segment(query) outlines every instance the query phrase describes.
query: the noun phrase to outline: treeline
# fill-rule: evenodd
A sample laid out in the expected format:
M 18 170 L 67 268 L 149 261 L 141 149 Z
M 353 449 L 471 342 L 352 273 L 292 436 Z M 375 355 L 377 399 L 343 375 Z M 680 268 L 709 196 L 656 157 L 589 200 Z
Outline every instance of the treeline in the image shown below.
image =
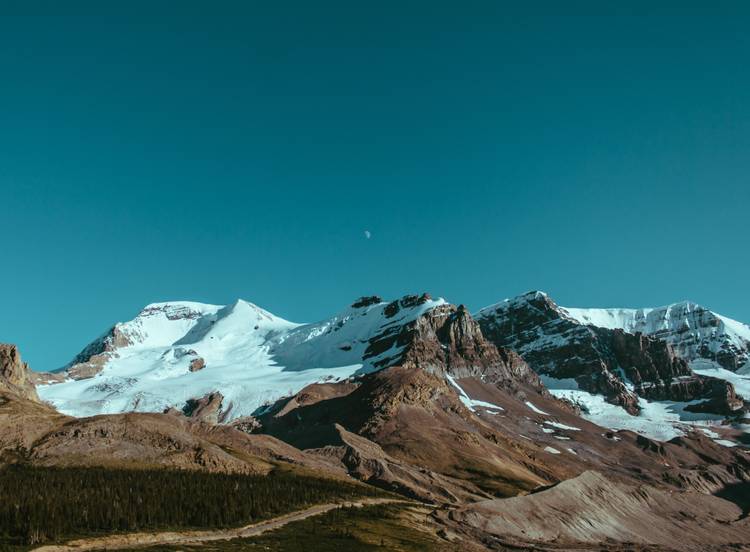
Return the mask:
M 339 481 L 303 476 L 284 471 L 277 471 L 265 476 L 218 474 L 184 471 L 154 470 L 116 470 L 100 468 L 43 468 L 13 465 L 0 470 L 0 542 L 4 546 L 36 544 L 86 535 L 172 528 L 218 528 L 243 525 L 305 507 L 311 504 L 380 493 L 374 489 Z

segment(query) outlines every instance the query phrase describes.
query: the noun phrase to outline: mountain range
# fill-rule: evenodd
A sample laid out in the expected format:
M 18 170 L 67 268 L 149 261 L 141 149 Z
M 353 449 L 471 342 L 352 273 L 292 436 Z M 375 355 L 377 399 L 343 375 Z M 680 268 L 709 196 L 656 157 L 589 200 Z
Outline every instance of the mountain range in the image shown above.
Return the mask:
M 0 348 L 1 392 L 0 418 L 10 429 L 0 441 L 4 461 L 24 461 L 36 465 L 84 466 L 138 463 L 220 471 L 252 471 L 271 462 L 284 462 L 331 477 L 350 477 L 436 507 L 429 524 L 444 541 L 493 550 L 544 544 L 558 550 L 607 542 L 606 551 L 633 543 L 659 550 L 699 550 L 749 542 L 750 428 L 750 327 L 689 302 L 650 309 L 586 309 L 561 307 L 543 292 L 531 292 L 470 313 L 467 308 L 422 294 L 386 301 L 376 296 L 361 297 L 329 319 L 307 325 L 284 320 L 245 300 L 222 306 L 180 301 L 147 305 L 132 321 L 115 324 L 57 372 L 30 371 L 14 346 Z
M 183 409 L 187 402 L 218 392 L 223 396 L 221 415 L 223 421 L 257 414 L 279 398 L 292 395 L 310 383 L 341 381 L 409 361 L 460 375 L 476 374 L 477 369 L 497 363 L 496 355 L 519 354 L 532 370 L 523 376 L 533 384 L 539 374 L 548 388 L 561 397 L 574 390 L 578 404 L 603 399 L 635 416 L 654 403 L 669 402 L 669 410 L 691 421 L 700 413 L 726 416 L 743 409 L 742 393 L 750 392 L 750 327 L 688 302 L 652 309 L 583 309 L 559 307 L 543 292 L 533 292 L 482 309 L 472 316 L 463 306 L 454 306 L 424 294 L 387 302 L 377 297 L 364 297 L 325 321 L 309 324 L 291 323 L 241 299 L 227 306 L 180 302 L 150 304 L 132 321 L 117 324 L 89 345 L 58 373 L 40 376 L 55 384 L 40 387 L 44 399 L 70 415 Z

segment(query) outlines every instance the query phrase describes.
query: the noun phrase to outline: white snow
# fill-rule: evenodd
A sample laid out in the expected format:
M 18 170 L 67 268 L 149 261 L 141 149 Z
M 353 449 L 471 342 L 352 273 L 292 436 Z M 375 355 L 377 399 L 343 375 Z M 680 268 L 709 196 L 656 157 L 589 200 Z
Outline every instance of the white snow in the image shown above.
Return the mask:
M 532 403 L 529 401 L 525 401 L 525 404 L 533 411 L 539 414 L 546 415 L 550 415 L 546 412 L 545 412 L 537 407 Z
M 453 376 L 446 374 L 446 378 L 458 392 L 459 398 L 461 401 L 470 411 L 475 412 L 477 407 L 481 407 L 494 410 L 503 411 L 504 409 L 497 405 L 487 402 L 470 398 L 457 382 Z M 497 412 L 490 412 L 493 414 L 497 414 Z
M 543 424 L 551 426 L 560 429 L 574 431 L 580 431 L 580 428 L 575 427 L 566 425 L 558 422 L 550 421 L 544 421 Z
M 725 326 L 727 331 L 738 336 L 747 341 L 750 341 L 750 327 L 746 324 L 721 315 L 716 315 L 722 322 Z
M 575 320 L 583 324 L 612 329 L 620 328 L 628 331 L 632 331 L 638 323 L 636 321 L 645 318 L 653 309 L 613 309 L 591 308 L 577 308 L 561 307 L 561 310 Z
M 638 416 L 630 415 L 621 407 L 607 403 L 603 396 L 590 393 L 582 390 L 560 389 L 549 389 L 556 397 L 565 399 L 580 406 L 582 417 L 598 425 L 614 430 L 629 430 L 656 440 L 667 441 L 675 437 L 684 435 L 692 428 L 708 427 L 721 421 L 723 416 L 702 413 L 691 413 L 683 409 L 691 403 L 682 403 L 667 401 L 651 402 L 640 398 L 639 403 L 642 410 Z M 543 422 L 554 427 L 553 422 Z
M 546 446 L 544 449 L 544 451 L 552 454 L 561 454 L 561 452 L 557 449 L 554 448 L 550 446 Z
M 710 429 L 702 427 L 698 429 L 705 434 L 707 436 L 713 439 L 719 439 L 720 435 L 714 431 L 710 430 Z
M 672 422 L 679 419 L 678 415 L 670 419 L 665 416 L 664 412 L 647 408 L 638 416 L 629 415 L 623 408 L 606 402 L 603 396 L 594 394 L 581 390 L 562 389 L 549 391 L 558 398 L 564 398 L 580 406 L 582 411 L 582 417 L 600 426 L 615 430 L 623 429 L 633 431 L 655 439 L 665 441 L 684 434 L 680 431 L 676 430 Z
M 613 329 L 619 328 L 630 333 L 638 332 L 663 339 L 671 345 L 680 356 L 690 361 L 707 357 L 711 361 L 718 352 L 731 352 L 739 357 L 747 359 L 740 370 L 750 370 L 750 327 L 746 324 L 718 314 L 692 302 L 686 301 L 657 308 L 628 309 L 624 308 L 577 308 L 559 307 L 561 314 L 581 324 Z

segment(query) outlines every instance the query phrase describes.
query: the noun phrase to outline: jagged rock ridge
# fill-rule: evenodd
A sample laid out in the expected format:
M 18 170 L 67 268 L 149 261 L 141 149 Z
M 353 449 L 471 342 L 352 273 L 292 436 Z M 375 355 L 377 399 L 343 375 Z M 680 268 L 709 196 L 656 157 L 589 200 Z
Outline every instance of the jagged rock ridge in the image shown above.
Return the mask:
M 729 382 L 694 374 L 687 360 L 676 354 L 669 343 L 658 338 L 614 328 L 597 327 L 574 318 L 542 292 L 532 292 L 517 298 L 482 309 L 476 316 L 484 335 L 496 345 L 510 348 L 519 352 L 535 371 L 559 379 L 574 379 L 582 389 L 606 396 L 608 400 L 623 407 L 631 413 L 639 412 L 639 397 L 655 400 L 691 401 L 704 401 L 692 408 L 712 411 L 723 414 L 734 412 L 742 408 L 742 402 Z
M 641 309 L 595 309 L 563 308 L 564 312 L 570 317 L 584 324 L 611 329 L 619 328 L 629 333 L 641 333 L 667 342 L 681 358 L 691 361 L 701 360 L 711 362 L 731 371 L 737 371 L 750 367 L 750 326 L 715 313 L 700 305 L 686 301 L 657 308 Z

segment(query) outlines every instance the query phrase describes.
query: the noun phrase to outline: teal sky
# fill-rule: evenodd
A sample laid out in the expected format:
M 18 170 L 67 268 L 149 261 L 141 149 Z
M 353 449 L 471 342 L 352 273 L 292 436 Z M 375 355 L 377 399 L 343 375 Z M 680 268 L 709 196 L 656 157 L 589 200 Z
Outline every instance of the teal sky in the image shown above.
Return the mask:
M 633 3 L 617 12 L 580 3 L 510 2 L 133 2 L 65 3 L 0 2 L 0 305 L 0 341 L 15 342 L 35 370 L 58 368 L 115 321 L 131 319 L 146 303 L 180 298 L 223 304 L 241 296 L 295 322 L 327 318 L 363 294 L 397 295 L 424 291 L 477 308 L 532 289 L 543 289 L 568 306 L 654 306 L 689 298 L 739 320 L 750 321 L 748 213 L 750 202 L 750 15 L 746 3 Z

